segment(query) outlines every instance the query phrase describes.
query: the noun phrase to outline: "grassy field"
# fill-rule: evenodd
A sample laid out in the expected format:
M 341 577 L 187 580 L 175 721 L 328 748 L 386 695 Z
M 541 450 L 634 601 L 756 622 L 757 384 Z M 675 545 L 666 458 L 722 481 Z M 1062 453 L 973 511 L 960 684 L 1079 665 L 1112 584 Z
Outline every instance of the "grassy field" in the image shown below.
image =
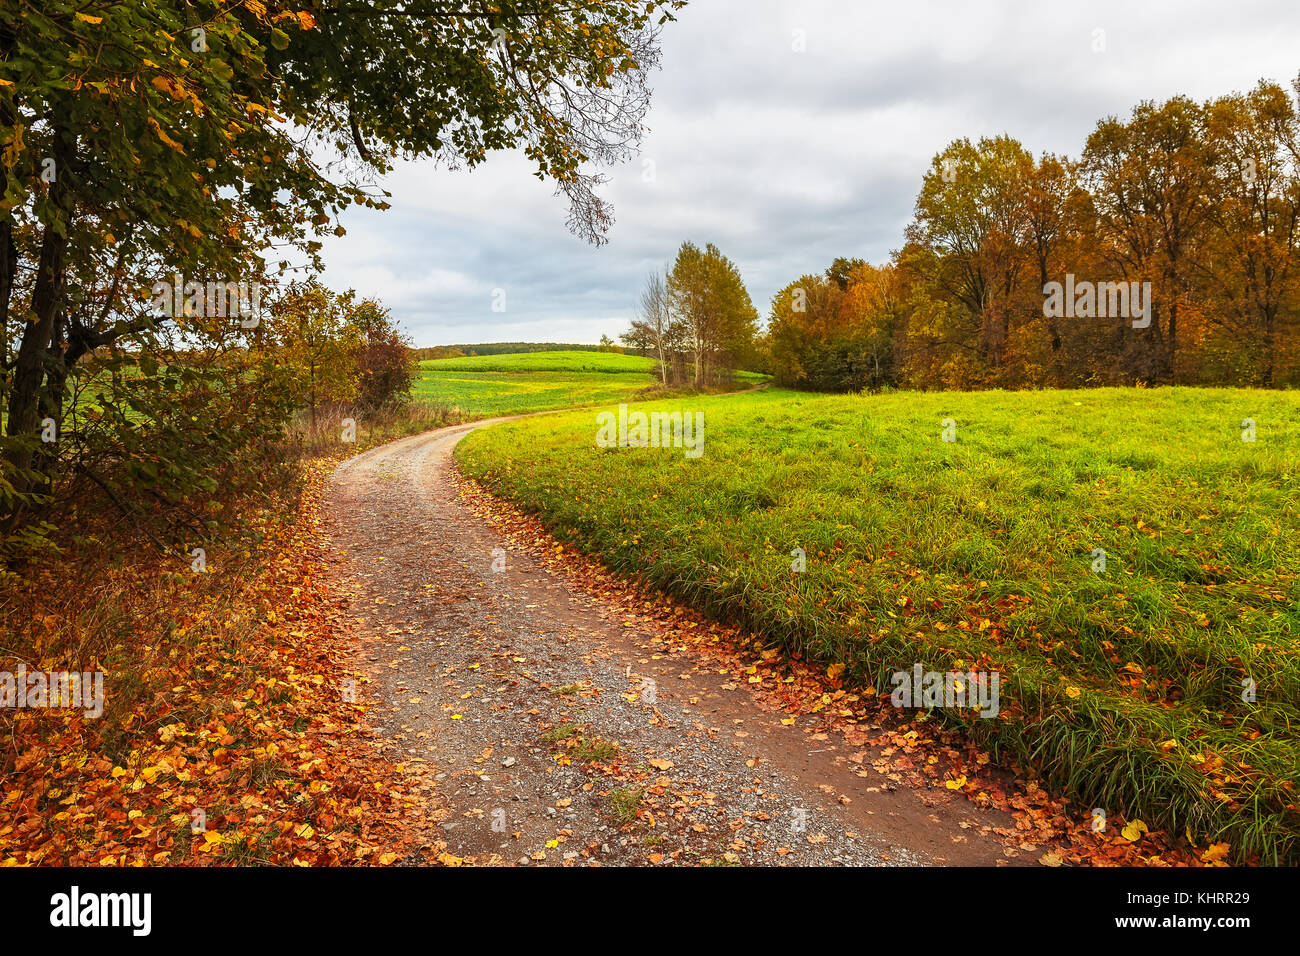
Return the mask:
M 655 384 L 652 359 L 616 353 L 574 352 L 531 353 L 430 360 L 420 362 L 420 374 L 412 393 L 415 401 L 453 406 L 469 418 L 491 417 L 596 403 L 624 401 Z
M 420 375 L 411 395 L 416 401 L 454 406 L 469 419 L 632 400 L 641 392 L 658 384 L 654 371 L 656 363 L 652 359 L 634 355 L 580 351 L 555 351 L 427 360 L 420 363 Z M 736 374 L 739 385 L 762 382 L 766 376 L 743 372 Z
M 1086 807 L 1115 809 L 1199 841 L 1228 841 L 1236 858 L 1258 852 L 1265 863 L 1300 859 L 1300 583 L 1300 394 L 1227 389 L 1104 390 L 1063 392 L 914 393 L 835 397 L 776 391 L 648 404 L 706 414 L 704 454 L 693 461 L 677 449 L 596 447 L 596 409 L 491 428 L 468 436 L 457 453 L 467 471 L 542 516 L 557 536 L 792 651 L 847 666 L 850 679 L 888 693 L 891 673 L 912 668 L 999 670 L 1002 711 L 995 720 L 947 709 L 935 715 L 964 725 L 1003 762 L 1032 767 Z M 955 419 L 956 442 L 941 441 L 941 420 Z M 806 572 L 792 571 L 794 548 L 807 552 Z M 1256 422 L 1257 441 L 1242 441 L 1245 418 Z M 1096 548 L 1105 551 L 1105 571 L 1096 571 Z
M 421 362 L 422 369 L 439 372 L 453 371 L 530 373 L 535 372 L 571 372 L 617 374 L 635 373 L 652 374 L 657 363 L 652 359 L 636 355 L 607 352 L 569 351 L 551 351 L 547 352 L 513 353 L 428 360 Z

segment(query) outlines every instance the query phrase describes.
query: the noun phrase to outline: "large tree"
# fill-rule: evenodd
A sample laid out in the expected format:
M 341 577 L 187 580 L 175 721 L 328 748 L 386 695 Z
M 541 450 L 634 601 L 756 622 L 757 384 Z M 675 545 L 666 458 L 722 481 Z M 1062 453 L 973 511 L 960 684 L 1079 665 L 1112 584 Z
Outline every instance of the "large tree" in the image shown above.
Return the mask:
M 1026 198 L 1035 167 L 1032 155 L 1016 140 L 1001 135 L 972 144 L 966 139 L 955 141 L 936 157 L 923 179 L 907 240 L 919 254 L 911 259 L 914 267 L 926 273 L 934 288 L 962 306 L 970 320 L 947 343 L 949 347 L 973 350 L 983 364 L 996 369 L 1006 362 L 1006 345 L 1015 310 L 1013 302 L 1023 279 L 1028 222 Z
M 697 386 L 712 384 L 721 372 L 733 370 L 752 352 L 757 329 L 757 314 L 736 265 L 710 243 L 702 249 L 688 241 L 682 244 L 667 278 L 667 292 L 672 314 L 682 325 L 686 346 L 694 363 L 694 381 Z
M 1203 241 L 1214 194 L 1213 164 L 1206 133 L 1206 108 L 1181 95 L 1160 104 L 1145 102 L 1136 107 L 1127 121 L 1112 117 L 1101 121 L 1085 143 L 1081 164 L 1096 214 L 1097 246 L 1108 258 L 1115 279 L 1153 282 L 1152 319 L 1148 329 L 1132 329 L 1122 317 L 1115 320 L 1116 333 L 1129 344 L 1129 362 L 1137 378 L 1147 382 L 1178 381 L 1179 316 L 1184 297 L 1188 294 L 1199 244 Z
M 1215 162 L 1217 201 L 1210 205 L 1211 235 L 1199 261 L 1213 305 L 1211 322 L 1224 332 L 1228 345 L 1246 347 L 1252 384 L 1273 386 L 1284 325 L 1295 326 L 1298 284 L 1297 247 L 1300 242 L 1300 116 L 1292 96 L 1279 85 L 1263 81 L 1252 92 L 1222 97 L 1209 105 L 1208 134 Z M 1300 81 L 1293 87 L 1300 95 Z
M 228 281 L 257 282 L 292 266 L 315 265 L 322 232 L 341 233 L 340 214 L 351 205 L 387 206 L 374 180 L 398 157 L 428 157 L 449 166 L 479 164 L 494 150 L 520 148 L 570 202 L 569 227 L 589 241 L 600 242 L 611 221 L 594 166 L 624 160 L 638 144 L 648 100 L 647 73 L 656 63 L 658 29 L 682 3 L 645 0 L 533 0 L 475 5 L 450 0 L 306 0 L 286 5 L 258 0 L 46 0 L 0 7 L 0 302 L 5 318 L 0 402 L 7 409 L 0 508 L 15 514 L 26 493 L 46 487 L 52 455 L 35 456 L 42 417 L 61 419 L 69 377 L 92 350 L 125 343 L 133 354 L 158 348 L 158 336 L 173 336 L 173 345 L 225 348 L 233 341 L 256 344 L 256 330 L 205 309 L 159 313 L 149 293 L 157 281 Z

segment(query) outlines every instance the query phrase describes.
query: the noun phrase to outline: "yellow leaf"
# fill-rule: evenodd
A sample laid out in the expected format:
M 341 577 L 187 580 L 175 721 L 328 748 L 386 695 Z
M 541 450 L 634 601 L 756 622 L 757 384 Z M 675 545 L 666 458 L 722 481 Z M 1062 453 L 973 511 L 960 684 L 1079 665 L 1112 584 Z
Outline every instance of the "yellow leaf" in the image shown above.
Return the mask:
M 1133 820 L 1124 826 L 1121 832 L 1125 839 L 1131 842 L 1137 842 L 1141 837 L 1149 832 L 1147 825 L 1142 820 Z
M 660 758 L 656 758 L 648 761 L 648 764 L 658 770 L 666 772 L 674 766 L 672 761 Z
M 945 786 L 949 789 L 954 790 L 958 790 L 965 786 L 967 778 L 964 774 L 959 776 L 956 780 L 949 780 L 945 782 Z
M 1201 857 L 1202 862 L 1210 863 L 1222 861 L 1226 860 L 1231 845 L 1225 842 L 1211 844 L 1202 854 Z
M 1066 695 L 1072 699 L 1077 699 L 1081 694 L 1080 688 L 1073 686 L 1068 686 L 1066 689 Z
M 79 12 L 75 14 L 76 19 L 93 25 L 101 23 L 103 18 L 86 14 Z
M 846 666 L 842 663 L 837 663 L 830 665 L 827 669 L 827 677 L 833 680 L 837 679 L 846 671 Z
M 1063 859 L 1058 855 L 1050 852 L 1041 856 L 1039 861 L 1042 865 L 1052 867 L 1059 867 L 1063 865 Z
M 159 123 L 152 117 L 147 117 L 146 121 L 149 126 L 163 143 L 178 152 L 184 155 L 184 149 L 179 143 L 168 136 L 162 129 Z
M 382 854 L 379 858 L 379 863 L 386 866 L 391 864 L 398 859 L 398 854 L 389 852 Z

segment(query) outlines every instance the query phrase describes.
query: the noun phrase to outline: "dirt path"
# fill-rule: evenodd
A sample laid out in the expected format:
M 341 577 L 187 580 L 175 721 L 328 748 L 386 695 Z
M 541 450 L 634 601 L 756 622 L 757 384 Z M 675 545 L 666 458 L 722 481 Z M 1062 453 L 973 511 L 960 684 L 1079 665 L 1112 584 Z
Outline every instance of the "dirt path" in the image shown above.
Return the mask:
M 381 446 L 340 464 L 327 493 L 325 516 L 332 566 L 358 626 L 370 684 L 361 690 L 387 755 L 418 777 L 429 799 L 444 804 L 438 836 L 448 854 L 477 861 L 557 865 L 702 863 L 834 865 L 1014 864 L 1033 860 L 1007 847 L 1015 826 L 1008 814 L 981 808 L 941 788 L 913 789 L 872 768 L 871 754 L 814 726 L 815 716 L 792 718 L 764 706 L 733 673 L 702 654 L 666 646 L 649 628 L 631 626 L 616 604 L 499 536 L 459 492 L 450 456 L 457 441 L 481 423 L 447 428 Z M 434 853 L 409 857 L 416 864 Z

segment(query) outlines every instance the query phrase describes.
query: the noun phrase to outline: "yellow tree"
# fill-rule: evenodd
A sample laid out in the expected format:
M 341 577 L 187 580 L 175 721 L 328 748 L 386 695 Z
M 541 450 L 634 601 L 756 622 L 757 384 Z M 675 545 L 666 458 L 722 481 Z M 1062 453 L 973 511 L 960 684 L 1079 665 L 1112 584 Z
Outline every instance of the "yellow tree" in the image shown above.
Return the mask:
M 1250 361 L 1254 384 L 1273 386 L 1284 333 L 1294 328 L 1297 287 L 1297 244 L 1300 240 L 1300 122 L 1291 96 L 1277 84 L 1263 81 L 1250 93 L 1225 96 L 1210 104 L 1208 131 L 1216 163 L 1217 200 L 1212 206 L 1213 233 L 1200 262 L 1215 308 L 1208 317 Z

